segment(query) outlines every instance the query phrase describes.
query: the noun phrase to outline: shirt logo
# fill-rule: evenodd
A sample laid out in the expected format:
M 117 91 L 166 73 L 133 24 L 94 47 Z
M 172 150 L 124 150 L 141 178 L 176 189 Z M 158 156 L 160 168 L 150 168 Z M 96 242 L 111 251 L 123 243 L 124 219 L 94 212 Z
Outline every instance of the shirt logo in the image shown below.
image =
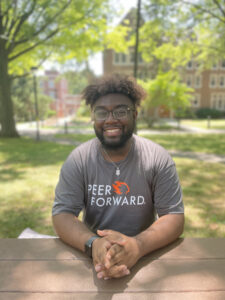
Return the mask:
M 127 183 L 120 181 L 115 181 L 112 185 L 94 184 L 89 184 L 88 187 L 88 195 L 90 206 L 104 207 L 111 206 L 142 206 L 146 204 L 144 196 L 136 194 L 132 195 L 130 192 L 130 188 Z
M 119 181 L 115 181 L 114 185 L 113 183 L 112 186 L 114 188 L 114 192 L 119 195 L 126 194 L 128 194 L 130 191 L 130 189 L 128 185 L 124 182 Z

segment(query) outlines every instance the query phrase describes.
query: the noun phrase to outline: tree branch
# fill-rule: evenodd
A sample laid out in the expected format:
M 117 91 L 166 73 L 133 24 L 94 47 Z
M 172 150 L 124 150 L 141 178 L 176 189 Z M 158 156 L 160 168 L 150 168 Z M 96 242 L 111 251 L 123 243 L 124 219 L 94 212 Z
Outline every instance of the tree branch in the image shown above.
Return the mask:
M 13 45 L 15 40 L 16 36 L 20 29 L 23 24 L 33 12 L 36 6 L 36 0 L 33 2 L 33 6 L 32 4 L 31 9 L 20 17 L 20 21 L 19 21 L 18 25 L 17 25 L 12 37 L 11 42 L 12 40 L 11 45 Z
M 57 18 L 61 15 L 70 4 L 72 0 L 68 0 L 66 4 L 54 15 L 53 15 L 51 19 L 47 22 L 38 30 L 32 35 L 33 36 L 16 42 L 14 42 L 16 37 L 17 31 L 15 34 L 14 32 L 13 41 L 8 49 L 9 54 L 14 48 L 20 44 L 24 43 L 39 35 L 42 32 Z M 31 14 L 33 12 L 32 10 Z
M 52 52 L 51 50 L 45 57 L 46 58 L 44 58 L 37 64 L 36 68 L 39 68 L 47 59 L 48 58 L 51 56 Z M 13 80 L 17 78 L 22 78 L 27 76 L 31 74 L 32 72 L 30 71 L 28 72 L 27 72 L 21 75 L 10 76 Z
M 218 19 L 220 22 L 225 23 L 225 19 L 224 19 L 217 15 L 213 13 L 213 10 L 210 10 L 206 9 L 199 5 L 194 3 L 191 3 L 187 1 L 182 1 L 183 4 L 184 2 L 184 4 L 192 6 L 198 9 L 202 12 L 206 13 L 210 15 L 216 19 Z
M 35 44 L 30 47 L 29 47 L 22 51 L 11 57 L 9 57 L 9 62 L 26 53 L 30 51 L 39 45 L 42 44 L 56 34 L 59 30 L 58 27 L 57 29 L 50 33 L 45 39 L 41 40 Z
M 220 11 L 225 18 L 225 11 L 222 7 L 218 1 L 219 0 L 213 0 L 213 1 L 217 6 Z M 225 20 L 224 19 L 224 21 L 225 21 Z

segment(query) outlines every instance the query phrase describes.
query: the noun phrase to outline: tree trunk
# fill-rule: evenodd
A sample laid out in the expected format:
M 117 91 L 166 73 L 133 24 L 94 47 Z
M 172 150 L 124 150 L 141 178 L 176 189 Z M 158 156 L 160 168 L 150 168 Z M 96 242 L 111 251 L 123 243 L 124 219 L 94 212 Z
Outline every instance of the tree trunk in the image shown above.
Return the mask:
M 16 130 L 14 118 L 13 108 L 13 104 L 11 96 L 11 81 L 10 77 L 8 73 L 8 58 L 7 53 L 5 49 L 5 41 L 0 39 L 0 121 L 1 125 L 0 136 L 7 137 L 17 137 L 19 136 Z

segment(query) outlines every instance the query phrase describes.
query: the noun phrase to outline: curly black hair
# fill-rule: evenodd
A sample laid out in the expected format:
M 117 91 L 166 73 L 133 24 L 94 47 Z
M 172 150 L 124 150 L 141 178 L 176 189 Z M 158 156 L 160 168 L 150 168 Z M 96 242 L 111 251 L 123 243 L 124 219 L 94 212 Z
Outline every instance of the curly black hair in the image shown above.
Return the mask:
M 89 85 L 83 90 L 82 95 L 85 100 L 87 105 L 93 106 L 98 99 L 103 96 L 111 93 L 122 94 L 130 98 L 134 105 L 136 106 L 140 105 L 140 101 L 146 96 L 146 93 L 142 87 L 138 85 L 136 81 L 133 77 L 125 75 L 117 74 L 110 75 L 104 76 L 103 77 L 96 79 L 94 83 Z

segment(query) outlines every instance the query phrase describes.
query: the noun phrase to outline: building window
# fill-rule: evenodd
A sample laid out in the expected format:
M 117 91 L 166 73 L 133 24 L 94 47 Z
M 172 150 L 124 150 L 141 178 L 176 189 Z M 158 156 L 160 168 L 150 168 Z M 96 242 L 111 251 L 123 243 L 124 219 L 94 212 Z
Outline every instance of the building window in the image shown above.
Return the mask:
M 193 61 L 189 61 L 187 64 L 187 69 L 189 69 L 189 70 L 193 69 Z
M 186 77 L 186 83 L 188 87 L 191 87 L 192 85 L 192 75 L 191 77 L 190 75 Z
M 122 63 L 126 63 L 126 58 L 127 58 L 126 54 L 122 53 L 121 54 L 121 61 Z
M 54 99 L 55 99 L 55 92 L 54 91 L 50 91 L 49 94 L 50 97 Z
M 129 59 L 130 57 L 129 61 L 130 63 L 134 63 L 134 58 L 135 54 L 134 51 L 131 51 L 129 55 Z
M 214 62 L 212 66 L 213 71 L 214 70 L 217 70 L 218 68 L 218 62 Z
M 223 88 L 225 85 L 225 78 L 222 74 L 219 78 L 219 86 Z
M 211 88 L 215 88 L 216 86 L 216 75 L 211 75 L 210 78 L 210 86 Z
M 200 105 L 200 94 L 194 94 L 193 96 L 193 100 L 191 102 L 191 106 L 194 107 L 199 107 Z
M 211 99 L 211 107 L 218 110 L 225 111 L 225 94 L 212 94 Z
M 225 69 L 225 60 L 222 60 L 221 63 L 221 69 Z
M 114 51 L 114 63 L 117 64 L 123 64 L 127 63 L 127 55 L 123 53 L 115 53 Z
M 195 88 L 201 88 L 201 77 L 202 76 L 199 75 L 195 76 Z
M 119 63 L 120 61 L 120 53 L 114 53 L 114 61 L 115 63 Z
M 50 88 L 54 88 L 55 86 L 54 80 L 52 79 L 51 78 L 48 82 L 48 87 Z

